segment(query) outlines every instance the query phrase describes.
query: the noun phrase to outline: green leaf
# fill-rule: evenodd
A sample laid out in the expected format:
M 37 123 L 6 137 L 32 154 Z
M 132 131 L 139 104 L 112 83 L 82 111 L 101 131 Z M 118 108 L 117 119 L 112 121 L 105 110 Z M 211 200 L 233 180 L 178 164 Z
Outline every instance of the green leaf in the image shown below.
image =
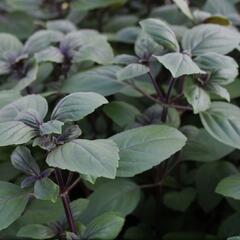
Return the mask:
M 208 134 L 206 130 L 202 129 L 197 129 L 197 133 L 191 134 L 187 134 L 188 141 L 182 152 L 181 157 L 184 160 L 189 160 L 193 161 L 206 162 L 215 161 L 220 159 L 226 156 L 234 150 L 235 149 L 222 143 L 218 141 L 209 134 Z
M 62 132 L 62 127 L 64 124 L 64 123 L 57 120 L 53 120 L 43 123 L 39 126 L 40 134 L 41 135 L 46 135 L 54 133 L 57 134 L 61 134 Z
M 239 172 L 238 171 L 235 166 L 228 162 L 220 161 L 219 161 L 211 163 L 207 163 L 203 165 L 199 168 L 198 169 L 195 175 L 196 183 L 196 187 L 198 199 L 198 201 L 201 207 L 207 212 L 211 211 L 212 210 L 219 204 L 222 199 L 221 195 L 215 193 L 215 189 L 220 180 L 233 174 L 237 174 Z
M 63 39 L 60 43 L 60 49 L 65 49 L 72 55 L 74 55 L 74 51 L 73 53 L 69 52 L 69 50 L 77 51 L 78 50 L 82 47 L 83 47 L 92 43 L 99 39 L 105 39 L 105 37 L 97 32 L 96 30 L 90 29 L 83 29 L 85 30 L 80 30 L 68 33 Z
M 238 12 L 236 7 L 235 5 L 238 1 L 239 0 L 234 1 L 236 0 L 207 0 L 204 6 L 204 10 L 218 16 L 225 16 L 232 21 L 234 25 L 237 24 L 238 24 L 239 20 Z
M 40 174 L 40 169 L 37 163 L 33 157 L 32 156 L 30 150 L 26 147 L 22 146 L 18 146 L 12 153 L 11 156 L 11 162 L 14 167 L 19 170 L 23 172 L 28 175 L 37 176 L 41 175 Z
M 234 176 L 230 176 L 221 180 L 218 184 L 215 191 L 216 191 L 216 193 L 220 194 L 226 197 L 229 197 L 238 200 L 240 200 L 240 175 L 232 175 Z
M 59 189 L 58 185 L 56 185 L 53 181 L 48 178 L 43 178 L 41 179 L 36 181 L 34 185 L 34 196 L 38 199 L 44 200 L 48 200 L 54 202 L 56 202 L 59 194 Z
M 124 219 L 113 213 L 106 213 L 102 215 L 97 217 L 90 222 L 86 227 L 86 229 L 83 235 L 83 239 L 101 239 L 108 240 L 115 239 L 118 235 L 120 232 L 122 228 L 124 223 Z
M 87 115 L 91 113 L 97 108 L 104 104 L 108 103 L 107 99 L 100 95 L 92 92 L 79 92 L 77 93 L 73 93 L 61 99 L 55 107 L 52 113 L 51 118 L 52 119 L 58 120 L 64 122 L 81 120 L 83 118 Z
M 227 145 L 231 146 L 235 148 L 240 149 L 240 109 L 236 106 L 229 103 L 221 102 L 213 102 L 210 108 L 205 112 L 200 113 L 200 115 L 201 121 L 204 127 L 208 132 L 211 135 L 216 139 L 221 142 Z
M 34 131 L 34 129 L 21 122 L 17 121 L 8 121 L 10 122 L 6 122 L 0 123 L 0 137 L 1 135 L 0 142 L 0 146 L 16 145 L 26 143 L 28 142 L 38 134 Z
M 105 213 L 110 211 L 115 212 L 120 214 L 120 216 L 124 217 L 130 213 L 135 209 L 137 205 L 140 200 L 140 190 L 138 186 L 130 180 L 124 179 L 119 179 L 102 184 L 90 195 L 89 200 L 89 204 L 87 208 L 83 213 L 81 217 L 83 223 L 88 223 L 97 217 Z
M 15 100 L 20 99 L 18 98 L 22 97 L 19 91 L 11 90 L 3 90 L 1 91 L 0 92 L 0 109 L 11 102 L 13 102 Z
M 186 139 L 184 135 L 176 129 L 165 125 L 150 125 L 152 126 L 141 127 L 125 131 L 115 135 L 111 137 L 117 144 L 120 150 L 119 154 L 120 156 L 119 167 L 117 171 L 117 175 L 121 177 L 130 177 L 145 171 L 159 164 L 181 149 L 185 145 Z
M 204 24 L 195 27 L 188 31 L 187 31 L 182 40 L 182 45 L 183 49 L 191 52 L 193 56 L 204 54 L 209 52 L 213 52 L 221 54 L 226 54 L 230 52 L 238 46 L 240 42 L 240 37 L 239 33 L 229 28 L 213 24 Z
M 169 208 L 177 211 L 184 212 L 188 209 L 192 202 L 194 201 L 196 194 L 195 190 L 192 188 L 186 188 L 181 191 L 172 191 L 165 194 L 163 200 L 164 204 Z
M 235 237 L 231 237 L 226 240 L 240 240 L 240 235 L 239 237 L 237 236 L 233 236 Z
M 70 204 L 74 219 L 76 220 L 74 221 L 79 221 L 79 218 L 80 216 L 87 207 L 89 202 L 89 200 L 85 198 L 80 198 L 78 199 L 77 199 L 71 202 L 71 204 Z M 67 224 L 67 219 L 65 217 L 65 212 L 63 212 L 62 217 Z
M 195 114 L 206 111 L 209 107 L 210 109 L 211 100 L 209 94 L 202 88 L 196 84 L 188 84 L 188 82 L 184 82 L 186 83 L 184 86 L 184 94 L 188 102 L 193 108 L 193 110 Z
M 8 62 L 4 60 L 2 62 L 0 59 L 0 75 L 5 75 L 10 73 L 11 71 L 11 66 Z
M 193 19 L 193 17 L 189 7 L 188 4 L 187 0 L 173 0 L 173 1 L 179 8 L 188 18 Z
M 49 153 L 46 161 L 50 166 L 57 167 L 62 169 L 66 169 L 84 174 L 88 174 L 92 176 L 98 177 L 115 178 L 116 174 L 116 169 L 118 165 L 119 156 L 118 155 L 118 149 L 115 143 L 111 140 L 83 140 L 77 139 L 60 146 Z
M 220 96 L 220 97 L 226 99 L 229 103 L 230 101 L 230 95 L 227 89 L 223 87 L 218 84 L 213 82 L 214 83 L 208 83 L 207 87 L 206 85 L 208 91 L 211 91 L 209 92 L 217 95 Z
M 23 238 L 38 239 L 49 239 L 55 237 L 57 233 L 54 230 L 47 226 L 39 224 L 31 224 L 23 227 L 18 231 L 17 236 L 18 237 Z
M 79 10 L 92 10 L 98 8 L 103 8 L 112 5 L 121 5 L 125 3 L 127 1 L 125 0 L 90 0 L 92 1 L 84 0 L 78 0 L 77 2 L 73 3 L 73 8 L 75 8 Z
M 15 53 L 15 54 L 20 52 L 22 48 L 22 44 L 14 35 L 6 33 L 0 33 L 0 58 L 4 57 L 8 53 Z
M 62 40 L 63 36 L 63 35 L 61 32 L 49 30 L 41 30 L 36 32 L 32 35 L 30 37 L 27 41 L 24 46 L 24 51 L 28 53 L 33 54 L 38 52 L 48 47 L 53 43 L 59 42 Z
M 19 91 L 23 90 L 24 89 L 28 86 L 33 82 L 36 80 L 38 71 L 38 65 L 36 60 L 34 59 L 28 63 L 27 68 L 28 70 L 26 74 L 23 78 L 19 79 L 17 85 L 12 89 Z
M 0 181 L 0 203 L 1 207 L 0 212 L 0 230 L 2 230 L 6 228 L 20 217 L 24 210 L 27 204 L 29 197 L 28 193 L 22 191 L 20 187 L 14 184 L 7 182 Z
M 138 58 L 135 56 L 127 54 L 119 54 L 121 55 L 117 55 L 114 59 L 114 62 L 115 64 L 126 65 L 134 63 L 137 63 L 138 62 Z
M 110 38 L 110 40 L 118 42 L 130 44 L 134 44 L 137 38 L 140 33 L 140 28 L 138 27 L 133 26 L 131 27 L 126 27 L 118 31 L 115 35 Z
M 135 43 L 134 48 L 136 55 L 141 58 L 144 59 L 147 57 L 151 57 L 153 54 L 157 55 L 163 52 L 163 47 L 154 41 L 149 35 L 144 32 L 142 32 L 138 37 Z
M 239 224 L 240 216 L 239 212 L 236 212 L 230 215 L 231 216 L 226 216 L 223 220 L 219 227 L 218 231 L 218 235 L 221 239 L 225 239 L 231 236 L 235 236 L 239 234 Z
M 104 107 L 104 111 L 108 117 L 110 117 L 112 120 L 114 122 L 120 126 L 124 127 L 134 122 L 136 116 L 139 115 L 140 115 L 140 111 L 134 106 L 124 102 L 120 101 L 114 101 L 108 104 Z
M 140 24 L 143 30 L 147 33 L 152 37 L 154 41 L 168 49 L 175 51 L 179 51 L 179 45 L 175 35 L 171 28 L 164 22 L 162 20 L 158 19 L 149 18 L 141 21 Z
M 205 72 L 199 68 L 187 54 L 177 53 L 170 53 L 162 56 L 155 56 L 155 57 L 163 66 L 169 70 L 174 78 L 176 78 L 180 77 L 184 75 L 201 74 L 205 74 Z
M 36 111 L 41 118 L 42 120 L 46 116 L 48 109 L 48 104 L 45 98 L 44 98 L 39 95 L 27 95 L 12 102 L 0 109 L 0 122 L 3 122 L 12 121 L 16 120 L 20 113 L 32 109 Z
M 217 83 L 221 85 L 226 85 L 233 82 L 236 78 L 238 75 L 238 65 L 236 61 L 231 57 L 222 55 L 217 53 L 206 53 L 195 58 L 194 60 L 198 65 L 200 68 L 208 72 L 210 72 L 210 77 L 209 82 L 212 83 Z
M 28 15 L 26 12 L 22 11 L 12 11 L 14 12 L 9 12 L 6 14 L 2 15 L 2 17 L 0 21 L 0 32 L 14 34 L 17 38 L 21 39 L 25 39 L 29 37 L 31 35 L 35 28 L 34 23 L 34 18 Z
M 77 29 L 75 25 L 70 21 L 66 19 L 62 20 L 63 19 L 58 20 L 60 19 L 56 20 L 47 21 L 46 26 L 48 30 L 58 31 L 63 33 L 66 34 L 70 32 L 76 31 Z
M 114 58 L 113 51 L 110 45 L 106 40 L 105 38 L 96 38 L 95 40 L 89 41 L 91 42 L 87 44 L 82 46 L 75 54 L 74 52 L 73 62 L 77 62 L 76 63 L 84 61 L 91 61 L 95 62 L 99 64 L 111 64 L 113 61 L 113 56 Z
M 120 67 L 111 65 L 110 66 L 106 66 L 98 67 L 73 75 L 64 82 L 61 90 L 67 93 L 77 92 L 81 91 L 82 92 L 88 92 L 90 91 L 98 93 L 105 96 L 111 95 L 116 93 L 120 91 L 124 86 L 121 82 L 117 81 L 116 73 L 121 69 Z
M 37 60 L 38 63 L 45 62 L 51 62 L 58 63 L 62 63 L 64 59 L 64 57 L 60 50 L 58 48 L 51 46 L 47 48 L 42 50 L 41 51 L 36 53 L 35 56 Z
M 125 67 L 119 71 L 117 73 L 117 79 L 120 81 L 136 78 L 135 77 L 141 76 L 149 72 L 150 71 L 149 67 L 147 67 L 144 65 L 136 63 L 134 63 Z

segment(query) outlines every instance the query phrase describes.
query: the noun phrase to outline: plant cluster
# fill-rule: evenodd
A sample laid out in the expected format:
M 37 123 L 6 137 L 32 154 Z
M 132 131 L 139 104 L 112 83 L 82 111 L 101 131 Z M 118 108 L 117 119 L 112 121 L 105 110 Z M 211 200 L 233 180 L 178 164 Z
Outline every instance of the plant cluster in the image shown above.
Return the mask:
M 239 0 L 158 0 L 1 0 L 0 6 L 0 239 L 30 239 L 111 240 L 115 239 L 134 240 L 160 239 L 165 240 L 240 240 L 240 175 L 239 171 L 240 129 L 240 80 L 238 71 L 240 55 L 240 28 Z

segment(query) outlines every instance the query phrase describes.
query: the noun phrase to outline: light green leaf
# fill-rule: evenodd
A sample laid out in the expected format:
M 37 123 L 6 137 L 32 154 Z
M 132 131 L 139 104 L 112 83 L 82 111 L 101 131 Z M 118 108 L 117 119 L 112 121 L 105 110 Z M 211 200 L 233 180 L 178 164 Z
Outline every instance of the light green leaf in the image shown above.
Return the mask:
M 142 32 L 138 37 L 135 43 L 134 48 L 135 52 L 137 56 L 143 59 L 147 57 L 147 58 L 152 56 L 153 54 L 157 55 L 163 52 L 163 47 L 154 41 L 151 36 L 150 36 L 144 32 Z
M 86 229 L 83 235 L 83 239 L 99 239 L 109 240 L 114 239 L 117 237 L 121 230 L 123 226 L 124 222 L 124 218 L 121 217 L 113 213 L 106 213 L 102 215 L 97 217 L 89 223 L 86 227 Z
M 83 223 L 88 223 L 97 217 L 104 213 L 112 211 L 112 212 L 116 212 L 120 214 L 120 216 L 124 217 L 133 211 L 136 207 L 140 199 L 140 190 L 138 186 L 130 180 L 124 179 L 119 179 L 107 182 L 101 185 L 90 195 L 89 200 L 89 204 L 87 208 L 83 213 L 81 217 Z
M 22 146 L 19 146 L 12 152 L 11 157 L 11 162 L 14 167 L 19 170 L 23 172 L 28 175 L 37 176 L 41 175 L 40 174 L 40 169 L 36 161 L 31 154 L 30 150 L 26 147 Z
M 2 230 L 6 228 L 21 216 L 27 204 L 29 197 L 28 193 L 22 191 L 20 187 L 14 184 L 7 182 L 0 181 L 0 207 L 1 205 L 0 212 L 0 230 Z
M 196 114 L 205 111 L 210 107 L 211 101 L 209 94 L 202 88 L 196 84 L 190 84 L 186 83 L 184 86 L 184 94 L 189 104 L 192 105 L 194 113 Z
M 213 82 L 214 83 L 209 83 L 207 87 L 207 90 L 211 91 L 210 92 L 215 94 L 221 97 L 222 98 L 226 99 L 229 103 L 230 101 L 230 95 L 227 89 L 223 87 L 218 84 Z
M 36 181 L 34 185 L 34 196 L 38 199 L 44 200 L 48 200 L 54 202 L 56 202 L 59 194 L 59 189 L 58 185 L 56 185 L 53 181 L 48 178 L 43 178 L 41 179 Z
M 140 24 L 143 30 L 150 35 L 153 39 L 155 41 L 159 44 L 171 50 L 175 51 L 179 51 L 179 45 L 175 35 L 171 28 L 164 22 L 163 21 L 159 19 L 150 18 L 141 21 Z
M 17 121 L 10 121 L 8 122 L 0 123 L 0 146 L 16 145 L 26 143 L 28 142 L 37 135 L 33 128 L 30 127 L 21 122 Z
M 163 201 L 165 205 L 169 208 L 177 211 L 184 212 L 188 209 L 192 202 L 194 201 L 196 194 L 195 190 L 192 188 L 186 188 L 181 191 L 173 191 L 167 192 L 164 196 Z
M 5 61 L 6 60 L 1 61 L 0 59 L 0 75 L 5 75 L 10 73 L 11 71 L 11 64 L 10 63 Z
M 27 41 L 24 46 L 24 52 L 26 52 L 32 54 L 36 53 L 48 47 L 53 43 L 59 42 L 62 40 L 63 36 L 63 35 L 61 32 L 49 30 L 42 30 L 35 32 Z
M 76 93 L 73 93 L 61 99 L 55 107 L 52 113 L 51 118 L 51 119 L 55 119 L 64 122 L 72 121 L 76 121 L 80 120 L 87 115 L 91 113 L 97 108 L 104 104 L 108 103 L 107 99 L 100 95 L 92 92 L 80 92 Z
M 3 122 L 12 121 L 16 120 L 18 116 L 21 112 L 25 112 L 28 110 L 32 109 L 36 111 L 41 118 L 42 120 L 46 116 L 48 109 L 48 104 L 45 98 L 44 98 L 39 95 L 33 95 L 28 95 L 18 99 L 12 102 L 0 109 L 0 122 Z
M 240 235 L 239 237 L 237 236 L 233 236 L 235 237 L 231 237 L 226 240 L 240 240 Z
M 41 51 L 36 53 L 35 56 L 37 60 L 38 63 L 45 62 L 49 62 L 62 63 L 64 59 L 64 57 L 60 50 L 58 48 L 51 46 L 47 48 L 42 50 Z
M 17 236 L 18 237 L 24 238 L 37 239 L 48 239 L 53 238 L 57 234 L 54 230 L 47 226 L 39 224 L 31 224 L 23 227 L 18 231 Z
M 52 120 L 45 123 L 42 123 L 39 128 L 41 136 L 42 135 L 46 135 L 54 133 L 57 134 L 61 134 L 62 132 L 62 127 L 64 124 L 64 123 L 57 120 Z
M 236 106 L 229 103 L 221 102 L 213 102 L 210 108 L 205 112 L 200 113 L 200 115 L 201 121 L 204 127 L 208 132 L 211 135 L 219 141 L 227 145 L 231 146 L 235 148 L 240 149 L 240 109 Z
M 73 75 L 64 82 L 61 90 L 67 93 L 77 92 L 81 91 L 82 92 L 88 92 L 90 91 L 98 93 L 105 96 L 111 95 L 116 93 L 120 91 L 124 86 L 121 82 L 117 80 L 116 74 L 121 68 L 117 66 L 109 65 L 111 66 L 106 66 L 98 67 Z
M 18 98 L 22 97 L 19 91 L 11 90 L 3 90 L 1 91 L 0 92 L 0 109 L 11 102 L 13 102 L 15 100 L 20 99 Z
M 5 56 L 6 56 L 7 53 L 15 53 L 15 54 L 20 52 L 22 48 L 22 44 L 14 35 L 6 33 L 0 33 L 0 59 Z
M 187 54 L 177 53 L 171 53 L 161 56 L 155 56 L 155 57 L 163 66 L 169 70 L 174 78 L 177 78 L 184 75 L 201 74 L 205 74 L 205 72 L 199 68 Z
M 103 35 L 99 34 L 96 30 L 88 29 L 82 29 L 84 30 L 80 30 L 68 33 L 63 39 L 60 43 L 60 49 L 78 50 L 79 48 L 92 43 L 93 42 L 94 42 L 98 39 L 106 39 Z
M 240 34 L 232 29 L 214 24 L 204 24 L 195 27 L 187 31 L 182 40 L 182 45 L 183 49 L 191 52 L 193 56 L 204 54 L 209 52 L 213 52 L 221 54 L 226 54 L 230 52 L 234 49 L 237 48 L 240 42 Z
M 210 80 L 209 78 L 210 83 L 215 82 L 213 83 L 217 83 L 221 85 L 226 85 L 233 82 L 236 78 L 238 75 L 238 65 L 236 61 L 231 57 L 222 55 L 217 53 L 211 53 L 211 52 L 199 56 L 194 59 L 194 60 L 200 68 L 208 72 L 210 72 Z
M 188 4 L 187 0 L 173 0 L 175 3 L 180 9 L 188 18 L 193 19 L 193 17 L 189 7 Z
M 124 127 L 132 123 L 137 115 L 140 115 L 140 111 L 134 106 L 124 102 L 120 101 L 114 101 L 108 104 L 104 107 L 104 111 L 108 117 L 110 117 L 112 120 L 114 122 L 120 126 Z
M 238 1 L 239 0 L 207 0 L 205 4 L 203 9 L 208 12 L 209 12 L 214 15 L 221 16 L 225 16 L 232 21 L 234 25 L 239 23 L 239 17 L 237 9 L 235 5 Z
M 83 140 L 77 139 L 60 146 L 49 153 L 46 161 L 50 166 L 57 167 L 63 169 L 67 169 L 71 171 L 78 172 L 84 174 L 88 174 L 97 177 L 115 178 L 116 174 L 116 169 L 118 165 L 119 156 L 118 155 L 118 149 L 115 143 L 111 140 Z
M 129 79 L 132 79 L 136 77 L 141 76 L 149 72 L 150 71 L 149 67 L 146 66 L 141 64 L 135 63 L 134 63 L 125 67 L 117 72 L 117 78 L 120 82 L 121 81 Z
M 119 54 L 121 55 L 117 55 L 114 59 L 114 63 L 117 64 L 122 65 L 126 65 L 134 63 L 137 63 L 138 62 L 138 58 L 136 56 L 127 54 Z
M 92 1 L 84 0 L 78 0 L 77 2 L 73 3 L 73 8 L 75 8 L 79 10 L 90 10 L 98 8 L 103 8 L 112 5 L 122 5 L 127 1 L 125 0 L 90 0 Z
M 134 129 L 128 130 L 115 135 L 111 137 L 117 144 L 120 150 L 119 154 L 120 156 L 119 167 L 117 173 L 118 176 L 123 177 L 130 177 L 145 171 L 159 164 L 181 149 L 185 145 L 186 137 L 182 133 L 175 129 L 166 125 L 150 125 L 152 126 L 141 127 Z
M 95 62 L 99 64 L 111 64 L 113 61 L 113 56 L 114 58 L 113 51 L 110 45 L 106 40 L 105 38 L 96 38 L 95 40 L 90 42 L 90 43 L 83 46 L 75 53 L 74 52 L 73 62 L 91 61 Z
M 223 196 L 232 198 L 238 200 L 240 200 L 240 176 L 239 174 L 237 175 L 230 176 L 221 180 L 218 184 L 215 191 L 216 191 L 216 193 L 223 195 Z
M 193 134 L 187 135 L 188 140 L 186 145 L 183 149 L 182 154 L 181 152 L 181 157 L 183 160 L 187 160 L 203 162 L 215 161 L 220 159 L 224 157 L 230 153 L 235 149 L 222 143 L 218 141 L 209 134 L 208 134 L 206 130 L 202 129 L 197 130 L 197 132 Z

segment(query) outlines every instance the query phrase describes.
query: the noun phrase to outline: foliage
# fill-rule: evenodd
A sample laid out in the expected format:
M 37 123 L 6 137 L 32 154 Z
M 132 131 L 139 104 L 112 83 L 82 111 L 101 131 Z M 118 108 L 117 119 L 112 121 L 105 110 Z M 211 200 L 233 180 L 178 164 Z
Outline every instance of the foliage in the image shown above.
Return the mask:
M 188 239 L 235 240 L 240 239 L 240 185 L 239 162 L 240 138 L 240 81 L 238 69 L 240 58 L 240 0 L 175 0 L 171 1 L 135 0 L 1 0 L 0 5 L 0 223 L 0 239 L 32 239 L 111 240 L 115 239 L 134 240 L 154 239 L 173 240 Z

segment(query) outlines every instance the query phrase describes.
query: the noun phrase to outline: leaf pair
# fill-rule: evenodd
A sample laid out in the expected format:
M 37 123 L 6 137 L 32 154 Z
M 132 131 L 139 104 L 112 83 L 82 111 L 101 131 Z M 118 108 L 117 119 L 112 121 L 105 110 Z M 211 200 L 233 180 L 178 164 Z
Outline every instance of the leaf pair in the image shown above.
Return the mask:
M 34 194 L 35 198 L 43 200 L 49 200 L 53 202 L 56 202 L 58 196 L 59 190 L 58 186 L 51 180 L 47 177 L 51 174 L 52 170 L 50 169 L 46 169 L 45 171 L 41 172 L 40 168 L 34 158 L 33 158 L 29 149 L 25 147 L 21 146 L 22 147 L 17 147 L 13 152 L 11 156 L 11 161 L 13 166 L 17 169 L 24 173 L 24 174 L 28 176 L 23 180 L 21 184 L 21 188 L 25 188 L 31 186 L 29 185 L 34 184 Z

